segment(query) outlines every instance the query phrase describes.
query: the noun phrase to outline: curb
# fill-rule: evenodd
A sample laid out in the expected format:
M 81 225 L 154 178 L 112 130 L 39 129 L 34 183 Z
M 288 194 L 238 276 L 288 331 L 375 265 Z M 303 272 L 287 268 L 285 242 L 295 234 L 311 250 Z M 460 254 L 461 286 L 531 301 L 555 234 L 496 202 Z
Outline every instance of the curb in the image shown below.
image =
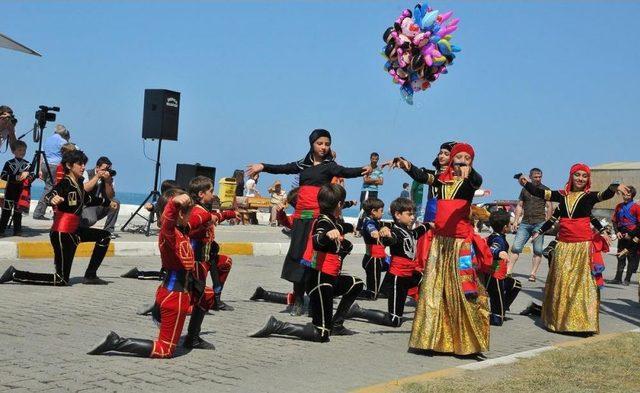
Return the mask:
M 24 241 L 20 242 L 0 241 L 0 259 L 22 259 L 53 258 L 54 254 L 50 242 L 44 241 Z M 288 250 L 290 243 L 265 243 L 243 242 L 220 242 L 220 252 L 227 255 L 270 256 L 285 256 Z M 149 241 L 145 242 L 111 241 L 106 257 L 146 257 L 159 256 L 159 250 L 156 242 Z M 76 252 L 76 257 L 90 257 L 93 249 L 93 243 L 81 243 Z M 365 253 L 364 245 L 357 245 L 354 249 L 354 253 Z
M 508 355 L 475 363 L 457 366 L 429 372 L 409 377 L 401 378 L 378 384 L 353 390 L 350 392 L 357 393 L 378 393 L 399 392 L 404 384 L 415 383 L 424 383 L 436 379 L 444 377 L 448 377 L 464 373 L 466 371 L 474 371 L 498 365 L 503 365 L 515 363 L 520 359 L 531 358 L 548 351 L 591 344 L 598 342 L 608 340 L 629 333 L 640 333 L 640 327 L 624 332 L 604 334 L 582 339 L 563 342 L 552 345 Z

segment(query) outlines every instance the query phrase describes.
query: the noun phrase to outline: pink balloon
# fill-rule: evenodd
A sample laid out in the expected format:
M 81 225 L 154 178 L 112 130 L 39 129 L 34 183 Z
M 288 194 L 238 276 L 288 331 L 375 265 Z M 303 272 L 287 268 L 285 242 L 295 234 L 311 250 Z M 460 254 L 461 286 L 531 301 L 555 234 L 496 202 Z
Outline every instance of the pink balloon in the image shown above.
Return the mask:
M 441 23 L 445 21 L 451 17 L 453 13 L 452 11 L 448 11 L 448 12 L 441 14 L 437 17 L 437 21 Z

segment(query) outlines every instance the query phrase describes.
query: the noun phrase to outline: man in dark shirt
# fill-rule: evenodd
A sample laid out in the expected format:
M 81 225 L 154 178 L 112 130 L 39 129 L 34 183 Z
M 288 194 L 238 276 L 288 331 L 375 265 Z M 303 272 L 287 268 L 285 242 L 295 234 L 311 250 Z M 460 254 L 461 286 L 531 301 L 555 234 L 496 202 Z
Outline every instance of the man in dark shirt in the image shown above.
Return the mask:
M 540 228 L 553 212 L 552 204 L 530 194 L 527 190 L 523 189 L 520 194 L 515 213 L 514 227 L 517 231 L 511 250 L 511 256 L 508 268 L 506 273 L 510 274 L 522 251 L 526 243 L 532 236 L 534 232 L 539 232 Z M 544 241 L 543 236 L 539 236 L 532 242 L 533 250 L 532 268 L 529 281 L 535 282 L 538 269 L 541 262 Z M 549 189 L 541 183 L 543 174 L 539 168 L 532 168 L 530 171 L 530 177 L 533 184 L 538 188 Z
M 91 227 L 102 219 L 106 217 L 104 228 L 110 233 L 112 239 L 118 236 L 114 233 L 120 206 L 118 201 L 114 198 L 115 196 L 114 181 L 110 171 L 113 163 L 106 157 L 102 156 L 97 161 L 95 168 L 85 172 L 85 176 L 84 190 L 92 195 L 92 196 L 110 200 L 116 203 L 117 207 L 113 208 L 99 206 L 85 207 L 82 212 L 82 218 L 80 226 L 87 228 Z

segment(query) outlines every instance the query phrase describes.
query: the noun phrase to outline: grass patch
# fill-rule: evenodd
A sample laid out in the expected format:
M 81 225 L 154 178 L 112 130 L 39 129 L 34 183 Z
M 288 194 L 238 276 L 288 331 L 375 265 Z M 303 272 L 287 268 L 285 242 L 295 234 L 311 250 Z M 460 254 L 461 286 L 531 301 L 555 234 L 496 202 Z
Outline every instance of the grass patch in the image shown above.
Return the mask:
M 405 393 L 490 392 L 551 392 L 555 393 L 576 392 L 640 392 L 640 371 L 638 370 L 640 353 L 640 333 L 628 333 L 611 339 L 545 352 L 533 358 L 520 360 L 513 364 L 496 366 L 476 371 L 465 371 L 450 377 L 440 378 L 424 383 L 413 383 L 404 385 L 401 391 Z

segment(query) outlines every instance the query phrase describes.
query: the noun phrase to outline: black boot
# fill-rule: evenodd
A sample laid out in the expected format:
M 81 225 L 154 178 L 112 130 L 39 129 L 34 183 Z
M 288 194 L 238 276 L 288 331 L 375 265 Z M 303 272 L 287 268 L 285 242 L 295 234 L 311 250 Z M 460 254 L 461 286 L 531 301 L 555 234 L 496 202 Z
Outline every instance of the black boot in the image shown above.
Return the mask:
M 253 295 L 250 299 L 251 301 L 263 300 L 266 302 L 281 304 L 289 304 L 288 299 L 288 294 L 280 292 L 265 291 L 262 287 L 257 287 Z
M 364 319 L 375 324 L 394 327 L 399 327 L 403 322 L 401 318 L 396 318 L 397 322 L 395 322 L 393 317 L 390 313 L 378 310 L 368 309 L 362 308 L 355 302 L 347 314 L 345 318 L 359 318 Z
M 115 332 L 111 332 L 104 341 L 88 353 L 90 355 L 99 355 L 111 351 L 134 354 L 144 357 L 150 357 L 153 347 L 153 341 L 149 340 L 120 338 Z
M 503 320 L 502 316 L 495 314 L 490 314 L 490 325 L 495 326 L 502 326 L 503 324 Z
M 344 326 L 344 322 L 351 307 L 354 303 L 350 301 L 343 296 L 341 300 L 333 317 L 333 322 L 331 330 L 331 335 L 343 336 L 344 335 L 354 335 L 358 333 L 345 327 Z
M 541 316 L 542 308 L 541 306 L 534 303 L 534 302 L 530 302 L 532 303 L 524 310 L 519 314 L 522 315 L 526 316 L 530 315 L 537 316 Z
M 307 341 L 323 342 L 330 340 L 327 336 L 324 340 L 318 330 L 310 322 L 303 326 L 297 325 L 277 320 L 275 317 L 271 316 L 267 321 L 264 327 L 249 336 L 258 338 L 267 337 L 273 334 L 283 335 L 297 337 Z
M 84 275 L 84 279 L 83 283 L 91 285 L 104 285 L 108 284 L 106 281 L 99 279 L 97 275 L 97 271 L 105 257 L 108 250 L 109 244 L 111 239 L 109 233 L 105 231 L 106 235 L 105 237 L 96 242 L 87 268 Z
M 199 307 L 198 306 L 194 306 L 190 319 L 188 327 L 188 332 L 185 338 L 184 343 L 184 347 L 190 349 L 199 349 L 214 350 L 215 346 L 200 337 L 201 327 L 206 312 Z
M 14 274 L 16 270 L 13 266 L 9 266 L 9 267 L 3 274 L 0 278 L 0 284 L 8 282 L 13 280 Z
M 217 311 L 234 311 L 234 307 L 231 306 L 225 303 L 221 300 L 221 294 L 217 292 L 214 296 L 215 301 L 212 310 Z
M 375 292 L 374 292 L 370 290 L 366 289 L 361 291 L 357 298 L 359 300 L 363 300 L 372 301 L 376 300 L 377 296 Z
M 140 272 L 139 271 L 137 268 L 138 267 L 135 267 L 133 268 L 127 272 L 121 275 L 120 277 L 124 278 L 128 278 L 137 279 Z

